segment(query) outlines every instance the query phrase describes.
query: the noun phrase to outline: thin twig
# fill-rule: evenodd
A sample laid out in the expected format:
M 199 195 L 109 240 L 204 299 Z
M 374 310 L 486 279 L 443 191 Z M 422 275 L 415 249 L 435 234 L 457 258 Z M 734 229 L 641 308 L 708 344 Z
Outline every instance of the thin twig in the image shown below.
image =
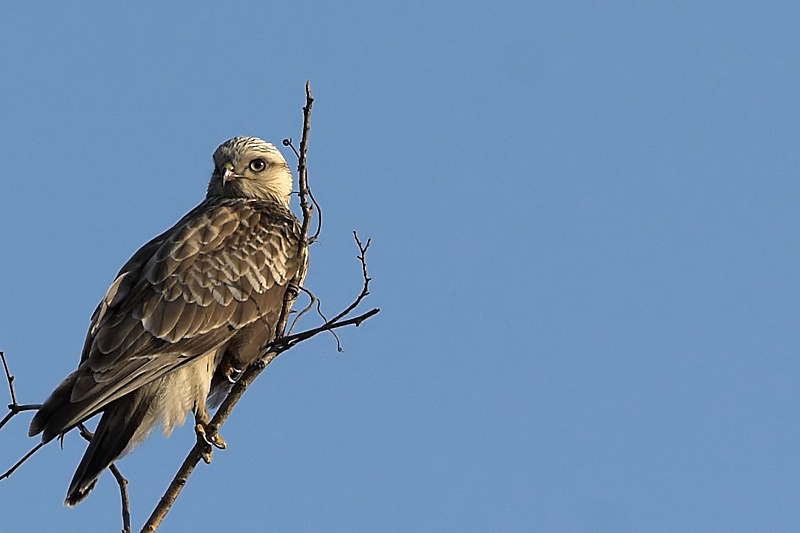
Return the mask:
M 295 318 L 291 326 L 284 337 L 291 336 L 295 326 L 300 317 L 309 310 L 316 304 L 316 311 L 319 316 L 323 320 L 323 324 L 327 324 L 329 321 L 321 309 L 321 301 L 315 297 L 311 291 L 305 288 L 301 288 L 302 291 L 307 293 L 311 299 L 311 301 L 307 307 Z M 341 342 L 338 336 L 334 330 L 330 330 L 330 332 L 336 341 L 337 345 L 337 351 L 342 352 Z
M 300 200 L 300 204 L 303 216 L 302 229 L 301 234 L 306 250 L 311 241 L 308 238 L 308 232 L 312 216 L 313 207 L 308 201 L 308 197 L 310 193 L 308 182 L 307 162 L 308 140 L 310 129 L 310 119 L 314 100 L 310 88 L 310 83 L 308 80 L 305 85 L 306 104 L 303 108 L 303 114 L 304 118 L 302 135 L 299 148 L 298 169 L 298 176 Z
M 116 465 L 113 463 L 108 467 L 118 484 L 121 498 L 121 509 L 123 524 L 123 528 L 122 533 L 131 533 L 130 502 L 129 496 L 127 488 L 128 480 L 122 474 Z M 88 442 L 92 441 L 94 435 L 83 423 L 79 423 L 77 427 L 79 431 L 80 436 Z
M 366 260 L 366 253 L 372 240 L 368 239 L 366 243 L 362 244 L 354 230 L 354 236 L 360 252 L 358 257 L 362 266 L 363 285 L 360 293 L 354 301 L 343 311 L 330 320 L 326 320 L 318 306 L 318 311 L 325 321 L 321 326 L 306 331 L 291 335 L 285 335 L 277 338 L 268 345 L 267 352 L 275 352 L 275 357 L 299 343 L 325 331 L 331 331 L 343 327 L 353 325 L 357 327 L 364 321 L 378 313 L 381 309 L 375 308 L 356 317 L 346 320 L 341 320 L 355 310 L 369 293 L 369 284 L 371 279 L 368 275 Z M 334 333 L 339 351 L 343 351 L 338 343 L 338 337 Z
M 21 405 L 17 403 L 17 399 L 14 384 L 15 377 L 10 372 L 4 352 L 0 351 L 0 356 L 9 388 L 12 403 L 8 405 L 9 411 L 0 422 L 0 429 L 16 415 L 21 412 L 25 411 L 38 410 L 41 406 L 41 404 L 25 404 Z
M 314 196 L 312 191 L 309 188 L 308 195 L 312 202 L 317 214 L 317 226 L 314 234 L 308 239 L 309 245 L 314 243 L 318 238 L 322 230 L 323 218 L 323 213 L 320 205 Z M 293 144 L 292 138 L 286 138 L 282 141 L 284 146 L 290 147 L 299 159 L 300 154 Z M 300 191 L 294 192 L 292 193 L 300 195 Z
M 317 211 L 317 228 L 313 236 L 309 237 L 309 244 L 313 244 L 318 238 L 322 230 L 323 220 L 323 213 L 321 207 L 314 196 L 312 191 L 309 189 L 309 195 Z
M 293 144 L 293 139 L 291 138 L 284 138 L 282 142 L 283 145 L 286 146 L 290 147 L 293 151 L 296 157 L 299 159 L 299 153 L 298 151 Z
M 361 264 L 363 281 L 362 290 L 356 299 L 346 308 L 329 321 L 321 311 L 320 303 L 312 293 L 306 289 L 301 289 L 312 297 L 312 304 L 316 299 L 318 312 L 325 322 L 317 328 L 293 335 L 291 333 L 295 323 L 308 309 L 308 307 L 303 310 L 293 323 L 287 335 L 275 339 L 269 349 L 280 349 L 280 353 L 302 341 L 312 337 L 324 331 L 329 331 L 337 341 L 337 351 L 343 351 L 339 337 L 334 330 L 347 325 L 358 325 L 378 312 L 380 309 L 374 309 L 360 316 L 345 322 L 339 322 L 342 318 L 348 315 L 359 306 L 365 297 L 369 295 L 369 284 L 371 280 L 368 274 L 366 259 L 366 253 L 371 243 L 371 239 L 367 239 L 366 243 L 361 242 L 356 231 L 352 233 L 359 249 L 358 258 Z
M 123 524 L 122 533 L 131 533 L 131 527 L 130 504 L 129 496 L 127 488 L 128 480 L 124 477 L 115 464 L 112 463 L 109 467 L 109 469 L 115 478 L 119 486 L 121 497 L 121 501 Z
M 5 416 L 0 422 L 0 429 L 13 417 L 21 412 L 25 411 L 38 410 L 41 406 L 41 404 L 32 404 L 20 405 L 8 404 L 9 412 Z
M 190 451 L 148 520 L 141 530 L 142 533 L 147 532 L 155 532 L 177 498 L 187 482 L 189 477 L 200 460 L 202 455 L 199 443 L 195 443 L 194 447 Z
M 354 238 L 359 248 L 360 253 L 358 257 L 362 266 L 363 284 L 362 291 L 353 303 L 333 318 L 330 322 L 336 322 L 354 310 L 369 293 L 369 284 L 371 279 L 368 275 L 366 261 L 366 254 L 371 242 L 369 238 L 363 246 L 359 239 L 356 231 L 353 230 Z
M 317 313 L 324 323 L 328 323 L 329 321 L 325 314 L 322 312 L 321 305 L 321 301 L 316 298 L 310 291 L 306 291 L 309 293 L 316 303 L 316 309 Z M 330 330 L 330 332 L 336 341 L 337 345 L 337 351 L 342 352 L 341 341 L 337 334 L 334 330 Z M 287 333 L 287 335 L 291 335 L 294 327 L 294 322 L 292 326 Z M 295 318 L 295 323 L 300 318 L 299 316 Z
M 306 288 L 301 286 L 299 287 L 300 291 L 306 294 L 310 299 L 309 304 L 298 313 L 294 318 L 286 334 L 291 334 L 300 318 L 313 308 L 315 303 L 319 309 L 319 301 L 316 297 L 311 291 Z
M 7 478 L 12 474 L 26 461 L 40 449 L 46 444 L 40 442 L 32 449 L 18 461 L 8 470 L 0 476 L 0 480 Z
M 287 138 L 283 139 L 283 145 L 291 148 L 298 159 L 298 175 L 300 204 L 303 215 L 302 230 L 301 234 L 306 245 L 309 245 L 315 241 L 321 230 L 321 216 L 318 222 L 318 228 L 314 235 L 309 239 L 308 233 L 313 211 L 313 206 L 316 206 L 319 213 L 319 205 L 314 198 L 308 185 L 307 159 L 308 143 L 308 136 L 310 129 L 310 118 L 314 100 L 310 88 L 310 83 L 308 80 L 305 85 L 306 99 L 306 104 L 303 108 L 304 119 L 302 135 L 299 150 L 294 146 L 291 138 Z M 311 198 L 313 205 L 308 203 L 308 198 Z
M 4 352 L 0 351 L 0 356 L 9 388 L 12 403 L 8 405 L 9 412 L 3 418 L 0 422 L 0 429 L 13 418 L 17 414 L 24 411 L 37 410 L 41 407 L 41 404 L 28 404 L 22 405 L 18 404 L 14 384 L 15 377 L 10 372 Z M 26 461 L 40 449 L 44 446 L 44 443 L 39 443 L 27 453 L 8 470 L 0 476 L 0 480 L 7 478 L 12 474 Z
M 12 403 L 12 405 L 17 405 L 16 393 L 14 386 L 14 376 L 11 375 L 9 369 L 5 356 L 4 352 L 0 351 L 0 359 L 1 359 L 9 386 Z
M 276 340 L 271 349 L 275 351 L 279 354 L 293 347 L 299 343 L 317 335 L 320 333 L 352 325 L 358 327 L 364 321 L 370 318 L 380 312 L 380 308 L 373 308 L 373 309 L 353 318 L 336 322 L 331 322 L 315 328 Z

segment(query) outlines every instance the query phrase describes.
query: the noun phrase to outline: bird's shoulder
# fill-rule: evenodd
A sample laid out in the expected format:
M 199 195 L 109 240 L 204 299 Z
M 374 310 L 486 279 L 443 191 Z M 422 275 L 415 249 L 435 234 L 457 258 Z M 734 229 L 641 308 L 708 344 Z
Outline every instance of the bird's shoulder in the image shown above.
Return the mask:
M 131 335 L 126 324 L 161 340 L 173 343 L 183 338 L 203 335 L 225 325 L 235 329 L 257 318 L 266 300 L 278 299 L 279 295 L 269 296 L 274 291 L 281 292 L 291 280 L 296 278 L 301 263 L 297 258 L 301 229 L 297 219 L 288 208 L 266 201 L 240 201 L 221 199 L 202 203 L 177 222 L 173 227 L 150 241 L 134 254 L 121 270 L 93 315 L 83 352 L 83 360 L 100 345 L 100 351 L 108 354 L 118 348 L 117 341 L 104 343 L 107 338 Z
M 209 283 L 222 282 L 214 276 L 219 273 L 236 277 L 242 274 L 243 261 L 249 262 L 248 267 L 262 272 L 265 267 L 283 270 L 292 255 L 296 253 L 300 240 L 300 223 L 289 209 L 268 201 L 219 199 L 202 204 L 177 223 L 143 265 L 141 275 L 152 285 L 164 284 L 170 277 L 173 281 L 186 279 L 187 271 L 196 277 L 209 278 Z

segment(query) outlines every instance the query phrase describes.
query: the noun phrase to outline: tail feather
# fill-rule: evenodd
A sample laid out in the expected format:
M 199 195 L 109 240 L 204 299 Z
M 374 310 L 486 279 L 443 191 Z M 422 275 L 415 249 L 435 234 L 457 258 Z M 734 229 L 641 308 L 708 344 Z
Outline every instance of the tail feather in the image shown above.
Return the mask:
M 44 431 L 43 442 L 48 442 L 54 438 L 59 434 L 72 428 L 62 427 L 60 422 L 53 423 L 53 419 L 59 417 L 60 413 L 66 410 L 70 410 L 71 405 L 70 398 L 78 374 L 77 370 L 65 378 L 37 411 L 33 418 L 29 427 L 29 436 L 32 437 Z
M 65 503 L 69 506 L 74 506 L 83 500 L 94 487 L 101 473 L 123 455 L 133 439 L 148 430 L 145 420 L 150 406 L 141 390 L 137 390 L 109 404 L 105 410 L 92 439 L 76 471 L 69 487 Z
M 92 396 L 76 401 L 71 401 L 77 381 L 81 378 L 82 372 L 80 368 L 63 380 L 37 411 L 30 424 L 28 433 L 31 438 L 42 432 L 42 442 L 47 443 L 59 436 L 71 430 L 81 423 L 96 415 L 105 404 L 103 396 L 99 398 Z

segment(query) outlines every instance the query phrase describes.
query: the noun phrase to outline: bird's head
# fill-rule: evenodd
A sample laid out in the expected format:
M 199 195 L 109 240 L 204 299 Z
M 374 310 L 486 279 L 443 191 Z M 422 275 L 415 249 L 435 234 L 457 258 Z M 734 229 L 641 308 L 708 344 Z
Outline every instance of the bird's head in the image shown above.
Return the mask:
M 284 158 L 274 145 L 256 137 L 235 137 L 220 145 L 213 154 L 214 168 L 208 187 L 207 198 L 216 197 L 264 199 L 274 199 L 288 207 L 293 184 L 292 175 Z

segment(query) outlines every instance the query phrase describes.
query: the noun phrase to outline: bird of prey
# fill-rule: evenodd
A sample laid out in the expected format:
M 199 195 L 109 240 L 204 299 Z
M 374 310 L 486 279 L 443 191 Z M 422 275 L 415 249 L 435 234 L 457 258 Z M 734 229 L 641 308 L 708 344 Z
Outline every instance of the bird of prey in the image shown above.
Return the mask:
M 285 160 L 275 146 L 256 137 L 235 137 L 220 145 L 213 155 L 214 167 L 205 199 L 172 227 L 140 248 L 124 265 L 93 314 L 77 370 L 64 379 L 34 416 L 28 433 L 32 436 L 42 433 L 43 443 L 51 440 L 99 413 L 103 414 L 69 487 L 65 503 L 72 507 L 84 499 L 93 488 L 103 470 L 142 441 L 161 422 L 166 436 L 193 411 L 198 437 L 222 449 L 226 444 L 208 425 L 207 397 L 224 393 L 247 366 L 261 356 L 282 321 L 284 301 L 290 302 L 304 279 L 308 257 L 299 255 L 302 227 L 289 208 L 293 177 Z

